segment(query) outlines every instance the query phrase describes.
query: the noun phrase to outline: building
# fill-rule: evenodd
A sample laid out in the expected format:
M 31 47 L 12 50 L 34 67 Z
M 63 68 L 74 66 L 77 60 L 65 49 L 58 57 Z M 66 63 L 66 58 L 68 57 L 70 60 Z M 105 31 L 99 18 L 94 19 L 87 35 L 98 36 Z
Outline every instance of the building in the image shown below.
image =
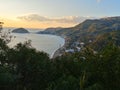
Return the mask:
M 70 53 L 74 53 L 76 51 L 73 49 L 68 49 L 66 50 L 65 51 L 65 52 Z

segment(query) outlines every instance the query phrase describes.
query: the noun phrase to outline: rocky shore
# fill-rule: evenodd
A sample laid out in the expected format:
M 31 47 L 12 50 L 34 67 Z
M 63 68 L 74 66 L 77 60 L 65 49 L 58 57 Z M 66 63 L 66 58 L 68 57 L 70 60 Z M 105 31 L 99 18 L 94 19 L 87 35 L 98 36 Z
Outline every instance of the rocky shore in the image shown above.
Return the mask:
M 64 38 L 65 42 L 64 45 L 55 51 L 52 58 L 55 58 L 62 55 L 64 52 L 65 54 L 65 49 L 67 45 L 68 40 L 66 39 L 68 38 Z

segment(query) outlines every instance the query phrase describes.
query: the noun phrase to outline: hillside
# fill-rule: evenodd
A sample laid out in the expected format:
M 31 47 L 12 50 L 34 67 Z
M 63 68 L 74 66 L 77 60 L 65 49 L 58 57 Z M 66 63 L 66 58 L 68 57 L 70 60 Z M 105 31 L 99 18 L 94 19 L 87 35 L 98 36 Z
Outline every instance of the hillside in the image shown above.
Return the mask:
M 105 32 L 110 32 L 115 30 L 119 30 L 120 28 L 120 17 L 108 17 L 110 18 L 105 18 L 93 20 L 87 20 L 82 23 L 79 24 L 74 27 L 70 28 L 60 29 L 62 30 L 57 31 L 57 33 L 61 35 L 64 34 L 68 36 L 73 36 L 71 35 L 76 36 L 83 35 L 81 36 L 91 35 L 95 35 L 93 36 L 100 34 L 107 33 Z
M 120 17 L 106 17 L 108 18 L 104 18 L 92 20 L 87 20 L 82 23 L 79 24 L 74 27 L 68 28 L 66 28 L 56 31 L 57 36 L 58 35 L 64 35 L 69 38 L 69 43 L 70 41 L 69 45 L 69 47 L 72 43 L 77 41 L 78 42 L 83 42 L 88 43 L 90 41 L 94 42 L 98 41 L 100 41 L 95 39 L 98 39 L 98 35 L 100 40 L 100 38 L 100 37 L 103 38 L 105 37 L 108 38 L 110 34 L 111 36 L 113 32 L 114 34 L 115 35 L 110 37 L 112 37 L 117 36 L 117 32 L 119 32 L 120 30 Z M 116 39 L 120 39 L 120 37 L 116 37 Z
M 84 42 L 88 46 L 90 41 L 92 45 L 95 44 L 100 46 L 101 47 L 98 43 L 104 44 L 108 42 L 112 41 L 114 42 L 118 42 L 118 41 L 120 38 L 118 34 L 120 31 L 120 18 L 119 16 L 117 17 L 109 17 L 98 19 L 90 19 L 86 20 L 83 22 L 73 27 L 67 28 L 47 28 L 46 30 L 38 32 L 40 34 L 53 34 L 61 36 L 65 36 L 65 37 L 67 41 L 67 45 L 65 46 L 70 47 L 76 42 Z M 109 37 L 111 37 L 111 40 L 110 39 Z M 117 38 L 115 39 L 112 38 Z M 118 44 L 119 44 L 119 43 L 115 43 Z
M 120 30 L 116 31 L 114 31 L 108 32 L 104 34 L 101 34 L 95 37 L 95 40 L 94 38 L 93 42 L 87 44 L 86 46 L 88 46 L 94 49 L 95 50 L 99 50 L 99 51 L 107 45 L 109 44 L 113 44 L 117 46 L 120 46 Z M 94 46 L 94 47 L 93 48 L 93 46 Z
M 48 28 L 43 31 L 36 32 L 38 33 L 36 34 L 56 34 L 56 31 L 63 29 L 60 27 L 56 27 L 58 28 Z
M 16 33 L 29 33 L 28 30 L 27 30 L 23 28 L 19 28 L 15 29 L 11 32 Z

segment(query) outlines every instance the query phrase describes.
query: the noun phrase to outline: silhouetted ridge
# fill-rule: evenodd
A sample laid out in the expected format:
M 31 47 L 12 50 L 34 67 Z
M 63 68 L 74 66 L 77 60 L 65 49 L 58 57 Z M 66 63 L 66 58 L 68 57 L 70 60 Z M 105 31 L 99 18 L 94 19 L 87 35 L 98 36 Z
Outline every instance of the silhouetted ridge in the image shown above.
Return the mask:
M 27 30 L 23 28 L 19 28 L 15 29 L 11 32 L 16 33 L 29 33 L 28 30 Z

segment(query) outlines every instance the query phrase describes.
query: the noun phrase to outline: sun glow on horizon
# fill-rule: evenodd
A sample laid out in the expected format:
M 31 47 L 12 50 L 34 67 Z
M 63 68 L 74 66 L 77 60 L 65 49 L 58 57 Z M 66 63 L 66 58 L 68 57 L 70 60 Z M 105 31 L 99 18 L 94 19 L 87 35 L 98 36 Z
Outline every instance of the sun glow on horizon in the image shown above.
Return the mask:
M 71 27 L 77 24 L 72 24 L 58 23 L 52 22 L 51 24 L 49 23 L 33 22 L 26 22 L 24 21 L 25 22 L 21 21 L 17 20 L 19 21 L 11 20 L 2 20 L 4 23 L 4 25 L 2 26 L 7 27 L 18 27 L 31 28 L 43 28 L 43 29 L 51 27 Z
M 32 16 L 32 17 L 28 15 L 29 16 L 24 16 L 19 19 L 20 18 L 12 18 L 8 19 L 10 18 L 7 18 L 3 17 L 5 18 L 0 18 L 0 21 L 4 22 L 4 25 L 2 26 L 7 27 L 17 27 L 32 28 L 43 28 L 43 29 L 51 27 L 72 27 L 79 23 L 79 22 L 84 21 L 86 17 L 82 17 L 70 16 L 65 17 L 53 18 L 46 18 L 42 16 Z
M 120 7 L 119 2 L 120 4 L 120 0 L 81 0 L 1 0 L 0 3 L 0 12 L 1 10 L 0 18 L 1 16 L 0 21 L 3 21 L 5 27 L 16 27 L 35 28 L 39 28 L 58 27 L 71 27 L 80 23 L 87 19 L 96 18 L 96 17 L 113 16 L 119 16 L 120 14 L 119 9 Z M 91 17 L 86 17 L 89 16 Z

